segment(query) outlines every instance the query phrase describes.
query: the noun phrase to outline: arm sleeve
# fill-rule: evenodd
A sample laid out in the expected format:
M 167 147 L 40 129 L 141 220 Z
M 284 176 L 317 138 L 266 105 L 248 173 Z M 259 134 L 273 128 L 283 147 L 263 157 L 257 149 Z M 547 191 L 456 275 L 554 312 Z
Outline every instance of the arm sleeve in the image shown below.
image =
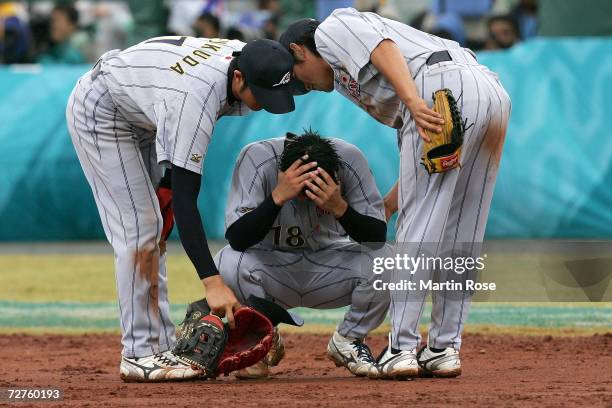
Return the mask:
M 362 152 L 355 146 L 339 139 L 334 139 L 334 143 L 342 160 L 342 166 L 339 172 L 339 177 L 344 198 L 350 206 L 358 213 L 369 216 L 385 222 L 384 202 L 368 163 Z
M 174 165 L 171 174 L 172 179 L 173 199 L 173 205 L 174 215 L 180 239 L 184 249 L 194 266 L 200 279 L 220 274 L 215 265 L 208 246 L 205 232 L 197 205 L 197 199 L 199 194 L 201 178 L 199 174 L 193 172 Z
M 237 251 L 243 251 L 263 240 L 272 226 L 282 207 L 275 204 L 270 194 L 257 208 L 245 214 L 232 224 L 227 230 L 225 236 L 232 248 Z
M 386 242 L 386 223 L 383 199 L 378 189 L 374 178 L 367 161 L 362 152 L 355 146 L 339 139 L 334 139 L 334 144 L 342 161 L 342 166 L 338 173 L 344 198 L 349 206 L 344 215 L 337 220 L 352 239 L 358 242 Z
M 381 20 L 370 13 L 362 13 L 352 8 L 341 8 L 336 10 L 320 24 L 315 33 L 315 42 L 318 51 L 328 63 L 341 66 L 355 79 L 359 79 L 359 73 L 364 66 L 369 63 L 371 54 L 381 41 L 391 38 Z
M 384 243 L 386 240 L 386 234 L 387 226 L 386 222 L 373 217 L 361 214 L 354 209 L 349 205 L 346 212 L 338 220 L 349 236 L 358 243 Z

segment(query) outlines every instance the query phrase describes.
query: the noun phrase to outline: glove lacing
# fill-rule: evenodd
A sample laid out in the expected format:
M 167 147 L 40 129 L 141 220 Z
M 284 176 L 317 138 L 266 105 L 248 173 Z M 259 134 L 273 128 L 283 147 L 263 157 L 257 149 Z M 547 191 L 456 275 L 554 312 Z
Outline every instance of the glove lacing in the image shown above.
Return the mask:
M 449 90 L 445 93 L 447 93 L 447 97 L 452 120 L 453 124 L 453 132 L 460 131 L 459 135 L 461 135 L 461 141 L 465 134 L 474 124 L 467 125 L 467 118 L 462 121 L 461 117 L 461 113 L 459 110 L 457 102 L 463 97 L 463 91 L 455 101 L 451 91 Z

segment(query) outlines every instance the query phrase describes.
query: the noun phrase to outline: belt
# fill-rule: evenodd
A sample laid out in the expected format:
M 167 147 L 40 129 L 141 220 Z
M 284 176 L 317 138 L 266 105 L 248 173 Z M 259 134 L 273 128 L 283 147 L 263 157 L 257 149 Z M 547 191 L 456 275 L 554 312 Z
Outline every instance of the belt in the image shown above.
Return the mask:
M 438 51 L 434 52 L 430 55 L 426 61 L 426 65 L 430 66 L 431 65 L 441 62 L 450 61 L 452 61 L 452 59 L 449 52 L 445 50 L 441 51 Z

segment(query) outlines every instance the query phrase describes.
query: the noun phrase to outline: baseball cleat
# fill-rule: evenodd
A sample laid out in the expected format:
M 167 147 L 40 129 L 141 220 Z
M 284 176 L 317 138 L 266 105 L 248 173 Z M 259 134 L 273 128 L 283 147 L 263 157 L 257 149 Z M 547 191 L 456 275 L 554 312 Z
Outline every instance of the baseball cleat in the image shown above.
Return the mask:
M 283 340 L 279 332 L 277 327 L 275 326 L 272 346 L 270 350 L 267 354 L 263 361 L 270 367 L 277 366 L 285 355 L 285 348 Z
M 202 370 L 196 368 L 180 359 L 170 351 L 169 351 L 145 357 L 135 358 L 129 358 L 122 356 L 120 367 L 120 376 L 123 381 L 128 382 L 149 382 L 176 381 L 192 379 L 199 377 L 203 374 Z
M 334 362 L 338 367 L 343 366 L 347 368 L 350 372 L 357 376 L 367 376 L 373 378 L 377 378 L 379 374 L 375 361 L 368 346 L 361 339 L 345 338 L 336 331 L 331 338 L 327 347 L 327 357 Z
M 273 366 L 277 366 L 285 355 L 285 349 L 283 340 L 277 328 L 275 326 L 274 330 L 273 343 L 271 348 L 267 354 L 262 360 L 251 366 L 234 372 L 236 378 L 245 380 L 250 379 L 265 379 L 270 376 L 270 372 L 269 368 Z
M 243 369 L 234 372 L 235 377 L 242 380 L 265 379 L 269 377 L 270 373 L 269 366 L 263 359 L 253 365 Z
M 455 377 L 461 375 L 461 365 L 458 351 L 450 347 L 445 349 L 441 352 L 435 352 L 426 346 L 417 353 L 417 360 L 422 376 L 449 377 Z
M 393 353 L 391 345 L 391 334 L 389 334 L 389 343 L 378 358 L 377 363 L 381 378 L 394 379 L 404 379 L 418 376 L 419 370 L 417 362 L 416 349 L 403 351 L 401 350 L 396 353 Z

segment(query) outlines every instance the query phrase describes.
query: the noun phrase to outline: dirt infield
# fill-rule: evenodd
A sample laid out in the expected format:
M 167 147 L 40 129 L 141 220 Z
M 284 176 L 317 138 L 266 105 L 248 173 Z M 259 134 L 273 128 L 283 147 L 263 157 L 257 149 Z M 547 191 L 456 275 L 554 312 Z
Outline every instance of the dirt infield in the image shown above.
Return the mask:
M 230 376 L 217 380 L 167 384 L 124 384 L 118 377 L 119 335 L 99 335 L 69 336 L 51 335 L 47 336 L 9 335 L 0 336 L 0 387 L 38 388 L 59 387 L 64 391 L 64 400 L 59 403 L 46 402 L 35 405 L 81 407 L 115 406 L 178 407 L 193 406 L 214 407 L 360 407 L 425 406 L 516 406 L 537 405 L 541 407 L 580 406 L 612 406 L 612 334 L 583 337 L 521 337 L 472 335 L 466 336 L 462 353 L 463 375 L 455 379 L 418 379 L 411 381 L 390 381 L 355 378 L 343 369 L 335 367 L 325 356 L 326 335 L 286 334 L 287 356 L 273 371 L 273 380 L 239 381 Z M 368 340 L 376 354 L 386 342 L 384 336 L 378 335 Z M 32 402 L 22 403 L 13 406 L 31 406 Z

